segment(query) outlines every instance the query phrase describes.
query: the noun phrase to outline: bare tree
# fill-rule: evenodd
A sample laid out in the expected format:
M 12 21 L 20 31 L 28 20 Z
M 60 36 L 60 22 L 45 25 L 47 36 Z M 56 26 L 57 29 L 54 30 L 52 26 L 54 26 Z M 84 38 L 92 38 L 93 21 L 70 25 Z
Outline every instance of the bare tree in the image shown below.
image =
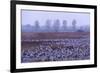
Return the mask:
M 40 27 L 39 22 L 37 19 L 34 23 L 35 24 L 34 29 L 35 27 L 35 31 L 39 31 Z
M 55 32 L 58 32 L 60 27 L 60 23 L 59 19 L 58 19 L 54 21 L 54 23 L 53 27 Z
M 47 19 L 49 20 L 46 20 L 46 24 L 45 25 L 46 31 L 50 31 L 51 27 L 51 20 Z
M 75 19 L 72 21 L 72 27 L 75 32 L 76 29 L 76 25 L 77 23 Z
M 63 20 L 62 27 L 63 31 L 66 31 L 67 29 L 67 20 Z

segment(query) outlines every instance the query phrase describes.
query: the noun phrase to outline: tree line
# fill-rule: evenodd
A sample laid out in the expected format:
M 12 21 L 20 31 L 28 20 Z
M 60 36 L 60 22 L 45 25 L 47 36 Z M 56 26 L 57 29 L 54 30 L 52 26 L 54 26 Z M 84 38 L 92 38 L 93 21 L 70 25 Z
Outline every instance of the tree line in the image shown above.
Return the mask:
M 44 26 L 39 26 L 42 24 L 38 21 L 40 20 L 35 20 L 34 22 L 34 26 L 29 25 L 31 24 L 26 24 L 28 25 L 24 28 L 23 26 L 22 30 L 25 31 L 23 30 L 27 31 L 30 30 L 36 32 L 41 32 L 39 31 L 44 32 L 51 32 L 51 31 L 55 32 L 64 31 L 68 31 L 69 29 L 67 20 L 62 20 L 62 22 L 58 19 L 54 20 L 53 23 L 51 23 L 52 21 L 49 19 L 48 18 L 45 22 Z M 72 21 L 70 30 L 72 31 L 76 31 L 77 29 L 77 25 L 76 27 L 77 23 L 77 22 L 74 18 Z M 29 28 L 29 29 L 28 30 L 28 28 Z

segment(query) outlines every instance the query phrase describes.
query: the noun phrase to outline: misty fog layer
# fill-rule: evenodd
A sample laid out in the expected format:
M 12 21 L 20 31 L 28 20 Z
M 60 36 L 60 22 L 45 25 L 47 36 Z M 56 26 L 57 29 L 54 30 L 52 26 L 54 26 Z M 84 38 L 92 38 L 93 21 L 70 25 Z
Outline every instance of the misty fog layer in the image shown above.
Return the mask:
M 66 12 L 62 12 L 46 11 L 38 11 L 26 10 L 22 10 L 22 31 L 25 32 L 70 32 L 77 31 L 81 32 L 86 31 L 86 32 L 88 31 L 89 33 L 90 29 L 90 24 L 89 26 L 90 22 L 90 14 L 88 13 L 82 13 Z

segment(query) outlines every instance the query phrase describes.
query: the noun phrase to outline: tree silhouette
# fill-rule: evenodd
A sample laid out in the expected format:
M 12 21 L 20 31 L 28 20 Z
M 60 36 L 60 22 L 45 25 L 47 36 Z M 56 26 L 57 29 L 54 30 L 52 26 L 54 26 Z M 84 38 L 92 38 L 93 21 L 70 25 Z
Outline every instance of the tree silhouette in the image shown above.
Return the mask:
M 60 23 L 59 19 L 58 19 L 54 21 L 54 23 L 53 27 L 55 32 L 58 32 L 59 31 Z
M 67 21 L 65 20 L 63 20 L 62 27 L 63 31 L 66 31 L 67 29 Z
M 76 23 L 77 23 L 75 19 L 72 21 L 72 27 L 75 32 L 76 29 Z
M 35 25 L 34 24 L 35 30 L 35 31 L 39 31 L 40 27 L 39 22 L 37 19 L 34 23 Z
M 51 20 L 47 19 L 49 20 L 46 20 L 46 22 L 45 27 L 46 31 L 50 31 L 51 27 Z

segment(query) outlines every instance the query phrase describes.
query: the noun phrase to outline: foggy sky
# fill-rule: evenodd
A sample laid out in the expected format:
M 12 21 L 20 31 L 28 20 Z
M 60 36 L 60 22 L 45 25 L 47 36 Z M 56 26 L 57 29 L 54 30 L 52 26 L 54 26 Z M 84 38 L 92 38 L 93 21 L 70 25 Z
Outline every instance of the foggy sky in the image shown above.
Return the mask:
M 90 21 L 90 14 L 88 13 L 81 13 L 67 12 L 60 12 L 46 11 L 34 11 L 30 10 L 32 11 L 26 10 L 22 10 L 21 14 L 22 18 L 21 16 L 22 20 L 22 25 L 24 25 L 29 24 L 34 26 L 34 21 L 38 20 L 40 22 L 40 26 L 42 26 L 46 24 L 47 23 L 45 23 L 47 19 L 50 19 L 52 24 L 55 23 L 53 21 L 57 19 L 59 19 L 61 24 L 62 24 L 63 19 L 64 20 L 67 20 L 67 24 L 68 26 L 72 26 L 72 21 L 74 18 L 77 22 L 77 24 L 75 25 L 80 26 L 88 25 L 89 27 Z

